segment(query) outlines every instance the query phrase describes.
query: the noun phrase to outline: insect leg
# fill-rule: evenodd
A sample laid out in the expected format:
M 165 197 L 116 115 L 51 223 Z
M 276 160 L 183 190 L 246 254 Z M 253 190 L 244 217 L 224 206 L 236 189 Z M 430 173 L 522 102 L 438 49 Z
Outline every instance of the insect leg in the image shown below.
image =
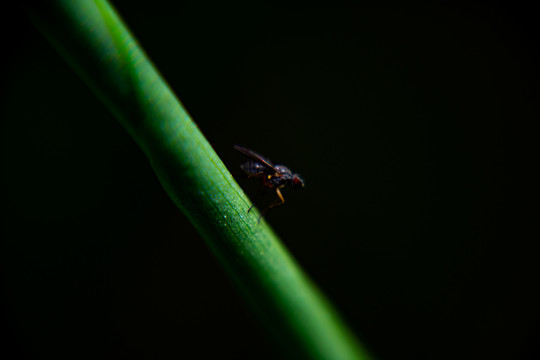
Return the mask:
M 264 174 L 264 172 L 262 171 L 254 174 L 247 175 L 248 178 L 262 177 Z
M 244 173 L 240 174 L 233 174 L 233 177 L 238 179 L 239 178 L 250 178 L 263 177 L 261 176 L 265 173 L 263 172 L 257 172 L 259 173 L 249 174 Z
M 276 188 L 276 194 L 278 195 L 279 199 L 278 199 L 269 205 L 265 210 L 261 212 L 261 214 L 259 218 L 259 223 L 261 217 L 265 217 L 269 210 L 277 206 L 282 205 L 283 205 L 285 201 L 283 196 L 281 193 L 279 188 Z
M 248 214 L 254 206 L 261 201 L 265 194 L 266 194 L 267 188 L 263 185 L 257 194 L 255 195 L 254 200 L 252 203 L 252 204 L 248 210 Z
M 278 195 L 279 199 L 275 202 L 269 206 L 269 209 L 274 207 L 277 206 L 284 204 L 285 201 L 283 195 L 281 193 L 279 188 L 276 188 L 276 194 Z

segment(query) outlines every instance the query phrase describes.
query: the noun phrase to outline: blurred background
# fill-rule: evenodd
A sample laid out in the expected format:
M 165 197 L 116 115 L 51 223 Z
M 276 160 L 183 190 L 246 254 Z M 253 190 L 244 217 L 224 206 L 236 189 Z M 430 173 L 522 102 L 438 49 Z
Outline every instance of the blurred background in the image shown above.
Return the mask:
M 414 6 L 338 4 L 332 7 L 282 7 L 269 2 L 247 4 L 120 0 L 112 2 L 227 166 L 234 172 L 244 159 L 231 145 L 243 144 L 303 175 L 307 186 L 302 192 L 285 191 L 286 205 L 270 213 L 268 219 L 296 259 L 337 308 L 351 328 L 378 359 L 540 359 L 539 229 L 538 225 L 539 73 L 538 21 L 532 7 L 518 2 L 481 6 L 438 0 Z M 143 155 L 119 124 L 16 7 L 5 11 L 14 21 L 1 23 L 5 50 L 1 76 L 1 206 L 0 357 L 8 359 L 74 358 L 81 359 L 154 359 L 171 358 L 278 359 L 283 357 L 196 232 L 164 192 Z M 242 181 L 241 185 L 253 196 L 258 186 Z

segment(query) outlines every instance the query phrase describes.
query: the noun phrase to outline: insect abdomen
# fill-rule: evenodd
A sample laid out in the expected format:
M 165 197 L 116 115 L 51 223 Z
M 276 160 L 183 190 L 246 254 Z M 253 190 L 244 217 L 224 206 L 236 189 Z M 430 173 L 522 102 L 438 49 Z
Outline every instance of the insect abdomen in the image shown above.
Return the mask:
M 240 165 L 240 167 L 246 174 L 251 175 L 266 171 L 266 168 L 265 166 L 259 163 L 251 161 L 248 161 Z

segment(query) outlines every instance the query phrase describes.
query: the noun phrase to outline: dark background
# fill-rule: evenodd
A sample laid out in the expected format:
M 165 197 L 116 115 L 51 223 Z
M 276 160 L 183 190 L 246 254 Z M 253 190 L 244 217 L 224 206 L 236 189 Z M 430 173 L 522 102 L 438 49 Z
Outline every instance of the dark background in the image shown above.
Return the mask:
M 476 5 L 437 0 L 420 6 L 381 5 L 288 8 L 266 3 L 236 4 L 154 1 L 114 1 L 114 5 L 228 167 L 234 171 L 243 158 L 231 148 L 234 143 L 246 145 L 304 175 L 307 188 L 299 193 L 286 192 L 287 205 L 272 212 L 268 219 L 305 270 L 332 301 L 355 332 L 378 359 L 540 359 L 540 333 L 538 185 L 539 115 L 537 20 L 534 9 L 519 2 Z M 1 87 L 1 266 L 0 357 L 15 359 L 168 358 L 277 359 L 282 357 L 199 236 L 162 190 L 145 157 L 111 115 L 16 8 L 6 11 L 14 21 L 1 24 L 5 50 Z M 252 196 L 257 187 L 242 183 Z

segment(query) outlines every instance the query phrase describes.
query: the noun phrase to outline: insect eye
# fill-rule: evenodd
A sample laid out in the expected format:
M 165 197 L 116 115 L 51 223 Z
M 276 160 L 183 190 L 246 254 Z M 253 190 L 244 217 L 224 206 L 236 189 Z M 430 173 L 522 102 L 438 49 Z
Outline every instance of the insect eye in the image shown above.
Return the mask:
M 304 187 L 304 183 L 302 179 L 296 174 L 295 174 L 292 179 L 292 186 L 293 188 L 298 189 L 302 187 Z

